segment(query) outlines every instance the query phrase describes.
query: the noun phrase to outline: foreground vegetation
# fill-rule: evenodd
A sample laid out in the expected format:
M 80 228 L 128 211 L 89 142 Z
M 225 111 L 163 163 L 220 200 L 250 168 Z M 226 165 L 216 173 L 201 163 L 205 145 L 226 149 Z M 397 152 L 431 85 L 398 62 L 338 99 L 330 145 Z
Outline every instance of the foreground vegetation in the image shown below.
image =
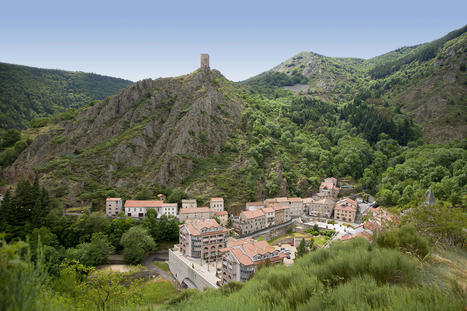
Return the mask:
M 277 266 L 263 267 L 246 283 L 231 283 L 219 289 L 202 292 L 187 289 L 178 294 L 171 283 L 159 279 L 147 282 L 129 279 L 130 274 L 95 271 L 76 262 L 62 263 L 59 276 L 48 275 L 40 256 L 34 262 L 27 254 L 28 245 L 23 242 L 8 244 L 3 240 L 0 250 L 0 278 L 1 286 L 0 303 L 7 310 L 201 310 L 218 310 L 220 305 L 225 310 L 418 310 L 463 310 L 465 293 L 457 283 L 453 282 L 453 276 L 446 277 L 445 270 L 443 276 L 432 262 L 434 255 L 428 255 L 428 242 L 417 235 L 413 227 L 403 227 L 378 238 L 375 245 L 359 238 L 345 242 L 335 242 L 330 248 L 313 251 L 298 258 L 291 267 Z M 458 250 L 460 256 L 465 258 L 465 250 Z M 418 257 L 413 257 L 408 250 L 417 252 Z

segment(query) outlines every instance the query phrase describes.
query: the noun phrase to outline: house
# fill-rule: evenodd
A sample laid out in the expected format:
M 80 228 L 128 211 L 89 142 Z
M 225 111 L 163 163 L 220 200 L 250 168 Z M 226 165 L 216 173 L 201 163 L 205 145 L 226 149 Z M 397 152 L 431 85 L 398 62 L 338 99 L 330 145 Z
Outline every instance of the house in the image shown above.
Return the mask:
M 188 219 L 184 224 L 180 225 L 179 234 L 179 241 L 180 251 L 185 257 L 200 258 L 207 261 L 217 261 L 219 254 L 219 250 L 226 247 L 226 242 L 228 230 L 220 225 L 213 219 Z
M 299 217 L 303 215 L 304 213 L 304 207 L 303 200 L 300 198 L 288 198 L 288 201 L 290 209 L 290 216 L 293 217 Z
M 338 195 L 340 190 L 333 182 L 322 182 L 319 189 L 320 193 L 321 193 L 328 197 L 337 198 Z
M 275 222 L 275 212 L 273 208 L 271 207 L 267 207 L 269 208 L 261 208 L 266 217 L 266 227 L 274 226 Z
M 282 263 L 283 259 L 286 255 L 268 244 L 266 241 L 258 241 L 248 238 L 246 239 L 234 240 L 227 242 L 227 246 L 221 250 L 222 258 L 222 264 L 221 283 L 225 284 L 232 281 L 239 281 L 244 282 L 248 280 L 253 273 L 257 271 L 260 264 L 267 262 L 274 264 Z
M 120 198 L 107 198 L 106 201 L 106 208 L 105 206 L 106 215 L 110 217 L 114 217 L 119 215 L 119 214 L 123 209 L 123 200 Z
M 185 221 L 189 219 L 194 219 L 203 218 L 207 219 L 211 218 L 215 215 L 215 211 L 207 207 L 201 207 L 197 208 L 181 208 L 179 212 L 180 216 L 180 221 Z
M 247 202 L 246 205 L 246 210 L 252 211 L 253 210 L 257 210 L 264 207 L 264 202 Z
M 160 200 L 165 201 L 166 199 L 166 195 L 162 194 L 157 194 L 157 196 L 159 199 Z
M 165 203 L 159 200 L 127 200 L 125 203 L 125 215 L 135 218 L 140 218 L 144 217 L 149 209 L 154 209 L 157 213 L 157 217 L 159 218 L 163 215 L 177 217 L 178 215 L 178 207 L 177 203 Z
M 158 212 L 158 218 L 160 218 L 160 216 L 165 215 L 168 217 L 170 216 L 177 217 L 178 217 L 178 204 L 176 203 L 163 203 L 162 207 Z
M 274 221 L 275 225 L 281 224 L 286 222 L 290 220 L 291 219 L 290 212 L 290 207 L 288 206 L 276 206 L 272 207 L 274 210 Z
M 217 213 L 216 211 L 214 216 L 220 221 L 220 225 L 225 226 L 227 226 L 228 222 L 228 215 L 227 211 L 218 211 Z
M 307 209 L 310 216 L 319 217 L 323 217 L 330 218 L 334 209 L 334 207 L 336 203 L 333 199 L 329 198 L 321 198 L 316 200 L 312 198 L 308 198 L 304 200 Z
M 346 221 L 350 222 L 354 222 L 355 220 L 356 215 L 358 206 L 357 202 L 349 198 L 344 198 L 336 203 L 336 205 L 334 209 L 334 218 L 338 220 Z
M 194 199 L 183 199 L 182 202 L 182 208 L 197 208 L 197 201 Z
M 222 198 L 211 198 L 210 201 L 210 208 L 218 212 L 223 211 L 224 211 L 224 199 Z
M 262 210 L 260 209 L 261 210 L 247 211 L 242 211 L 240 214 L 240 230 L 242 234 L 247 234 L 261 230 L 267 227 L 266 216 Z

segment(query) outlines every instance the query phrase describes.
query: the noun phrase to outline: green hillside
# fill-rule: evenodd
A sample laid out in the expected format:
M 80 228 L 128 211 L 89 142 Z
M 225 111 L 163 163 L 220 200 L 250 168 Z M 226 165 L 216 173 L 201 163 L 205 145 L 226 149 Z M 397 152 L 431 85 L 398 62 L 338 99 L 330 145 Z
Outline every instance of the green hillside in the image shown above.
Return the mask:
M 466 105 L 467 91 L 467 74 L 466 69 L 467 57 L 467 25 L 460 29 L 454 31 L 441 38 L 431 42 L 410 47 L 404 47 L 367 60 L 351 58 L 338 58 L 328 57 L 310 52 L 302 52 L 268 71 L 244 81 L 238 84 L 255 92 L 261 92 L 271 98 L 281 96 L 277 87 L 294 92 L 295 94 L 339 103 L 365 102 L 379 109 L 406 113 L 420 126 L 424 140 L 428 142 L 442 142 L 465 137 L 467 133 Z
M 0 63 L 0 130 L 10 128 L 23 129 L 30 125 L 30 121 L 38 117 L 46 117 L 55 113 L 63 111 L 69 108 L 77 108 L 96 100 L 100 100 L 117 92 L 124 87 L 131 83 L 131 81 L 89 73 L 44 69 L 10 64 Z

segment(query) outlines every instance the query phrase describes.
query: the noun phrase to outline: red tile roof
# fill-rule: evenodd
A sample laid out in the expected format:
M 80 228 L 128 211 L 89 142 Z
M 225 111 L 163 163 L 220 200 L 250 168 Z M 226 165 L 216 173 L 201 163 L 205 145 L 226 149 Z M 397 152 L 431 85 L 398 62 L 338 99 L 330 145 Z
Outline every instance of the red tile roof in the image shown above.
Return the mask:
M 242 217 L 242 216 L 248 219 L 251 219 L 264 216 L 264 212 L 260 209 L 256 210 L 248 211 L 243 211 L 240 213 L 240 217 Z
M 163 201 L 157 200 L 127 200 L 125 203 L 125 207 L 134 207 L 149 208 L 162 207 L 163 203 Z
M 225 200 L 221 197 L 216 197 L 218 198 L 212 198 L 209 200 L 214 201 L 223 201 Z
M 254 257 L 257 255 L 263 255 L 267 253 L 273 254 L 276 250 L 265 241 L 257 241 L 253 239 L 249 238 L 245 239 L 229 241 L 226 248 L 221 249 L 222 252 L 230 251 L 237 261 L 244 265 L 249 265 L 258 264 L 264 260 L 262 258 L 256 261 Z M 286 256 L 280 253 L 276 256 L 268 258 L 272 261 L 276 261 Z
M 228 212 L 226 211 L 218 211 L 220 212 L 216 212 L 215 215 L 217 216 L 228 215 Z

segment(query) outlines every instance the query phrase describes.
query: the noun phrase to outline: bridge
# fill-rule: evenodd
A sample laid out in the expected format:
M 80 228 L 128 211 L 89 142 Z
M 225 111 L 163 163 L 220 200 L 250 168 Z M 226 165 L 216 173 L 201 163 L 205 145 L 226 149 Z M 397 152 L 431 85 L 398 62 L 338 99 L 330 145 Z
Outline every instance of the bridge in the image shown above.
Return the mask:
M 182 255 L 177 245 L 174 248 L 169 250 L 169 267 L 172 274 L 182 287 L 189 288 L 195 288 L 202 291 L 206 288 L 218 288 L 217 282 L 221 280 L 216 277 L 216 268 L 215 263 L 210 263 L 209 270 L 206 263 L 201 264 L 199 259 L 188 258 Z

